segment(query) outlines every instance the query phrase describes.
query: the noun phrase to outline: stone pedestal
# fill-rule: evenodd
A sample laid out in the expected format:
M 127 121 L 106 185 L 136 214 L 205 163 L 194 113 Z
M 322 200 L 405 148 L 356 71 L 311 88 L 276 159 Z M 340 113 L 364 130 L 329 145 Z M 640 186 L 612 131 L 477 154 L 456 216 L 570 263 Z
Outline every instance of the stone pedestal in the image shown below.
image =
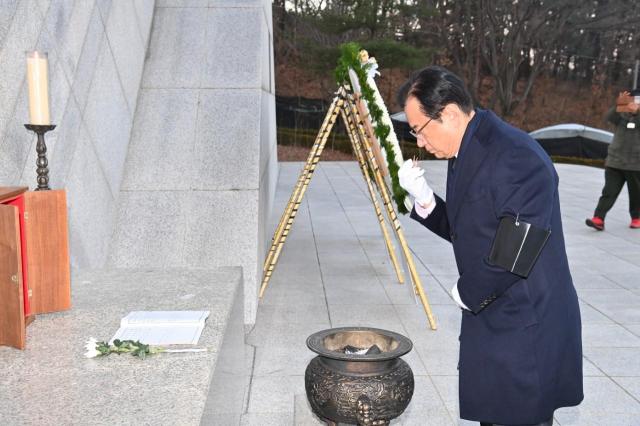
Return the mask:
M 29 327 L 27 347 L 24 351 L 0 347 L 0 414 L 3 424 L 75 425 L 96 424 L 166 424 L 199 425 L 202 419 L 225 419 L 221 424 L 238 424 L 242 408 L 245 379 L 243 326 L 242 317 L 242 282 L 240 268 L 223 268 L 212 270 L 137 270 L 127 269 L 78 272 L 73 278 L 73 309 L 67 312 L 42 315 Z M 210 314 L 198 345 L 209 349 L 206 353 L 160 354 L 143 360 L 127 355 L 90 359 L 84 358 L 84 343 L 91 336 L 103 341 L 110 339 L 118 328 L 121 318 L 132 310 L 209 310 Z

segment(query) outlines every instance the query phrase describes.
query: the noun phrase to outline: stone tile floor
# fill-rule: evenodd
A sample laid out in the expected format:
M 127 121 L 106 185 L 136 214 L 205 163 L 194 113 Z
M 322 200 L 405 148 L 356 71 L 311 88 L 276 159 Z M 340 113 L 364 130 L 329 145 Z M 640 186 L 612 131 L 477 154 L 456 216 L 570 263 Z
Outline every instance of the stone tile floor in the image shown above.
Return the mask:
M 438 324 L 438 331 L 430 331 L 421 305 L 416 305 L 407 284 L 398 285 L 364 182 L 355 162 L 321 162 L 308 189 L 267 291 L 259 306 L 256 324 L 247 341 L 255 348 L 251 362 L 252 375 L 242 425 L 314 425 L 321 424 L 309 411 L 304 392 L 304 369 L 314 355 L 304 344 L 307 336 L 320 329 L 350 325 L 386 328 L 407 336 L 414 342 L 414 350 L 403 358 L 412 366 L 416 380 L 415 394 L 408 410 L 392 425 L 476 425 L 459 419 L 457 401 L 457 365 L 460 312 L 448 294 L 457 277 L 451 246 L 407 217 L 402 218 L 404 229 Z M 592 214 L 603 183 L 603 170 L 588 167 L 558 164 L 564 230 L 571 269 L 582 307 L 585 401 L 578 407 L 557 410 L 555 425 L 640 425 L 640 230 L 628 229 L 628 197 L 625 190 L 608 216 L 606 232 L 597 232 L 584 226 L 584 219 Z M 303 163 L 281 163 L 276 199 L 271 219 L 271 230 L 275 228 L 301 169 Z M 446 163 L 439 161 L 423 162 L 429 182 L 437 193 L 444 194 Z

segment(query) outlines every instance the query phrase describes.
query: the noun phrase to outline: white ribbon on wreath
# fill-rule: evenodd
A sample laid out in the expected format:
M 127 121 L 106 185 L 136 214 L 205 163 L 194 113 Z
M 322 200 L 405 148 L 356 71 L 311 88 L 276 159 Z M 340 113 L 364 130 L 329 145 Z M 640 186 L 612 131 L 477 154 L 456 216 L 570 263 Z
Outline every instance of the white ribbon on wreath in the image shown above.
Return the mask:
M 375 104 L 381 109 L 382 113 L 381 120 L 383 124 L 388 126 L 390 131 L 386 141 L 391 144 L 394 154 L 396 165 L 401 166 L 404 162 L 403 157 L 399 142 L 394 130 L 392 122 L 384 101 L 380 93 L 374 78 L 380 74 L 377 62 L 374 57 L 368 57 L 367 51 L 361 51 L 361 57 L 362 65 L 368 64 L 367 73 L 367 83 L 373 91 Z M 349 75 L 354 92 L 361 92 L 357 76 L 351 69 Z M 408 211 L 411 211 L 413 207 L 413 202 L 410 196 L 407 195 L 404 200 L 404 204 Z M 388 168 L 389 162 L 386 156 L 386 151 L 381 148 L 381 152 Z M 378 125 L 370 114 L 368 115 L 371 120 L 374 127 Z M 369 111 L 366 100 L 362 98 L 367 112 Z

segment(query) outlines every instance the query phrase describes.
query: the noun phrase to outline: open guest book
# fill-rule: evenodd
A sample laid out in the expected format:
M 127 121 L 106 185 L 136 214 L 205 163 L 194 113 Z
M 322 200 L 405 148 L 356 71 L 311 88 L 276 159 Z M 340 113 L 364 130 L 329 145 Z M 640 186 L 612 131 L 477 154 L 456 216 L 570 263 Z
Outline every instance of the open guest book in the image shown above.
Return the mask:
M 209 315 L 210 311 L 132 311 L 121 320 L 120 327 L 111 340 L 110 345 L 115 340 L 132 340 L 151 345 L 173 345 L 188 344 L 193 345 L 197 344 L 204 327 L 205 321 Z

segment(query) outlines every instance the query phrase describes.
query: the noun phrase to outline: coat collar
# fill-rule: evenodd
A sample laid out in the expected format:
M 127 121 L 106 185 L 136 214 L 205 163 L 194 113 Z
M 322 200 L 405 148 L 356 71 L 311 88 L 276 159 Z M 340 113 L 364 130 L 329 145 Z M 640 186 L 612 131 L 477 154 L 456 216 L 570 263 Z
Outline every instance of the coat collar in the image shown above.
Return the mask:
M 452 194 L 446 194 L 452 198 L 447 200 L 447 210 L 450 223 L 455 223 L 455 219 L 461 204 L 465 197 L 466 192 L 469 185 L 483 163 L 488 151 L 486 147 L 487 138 L 490 128 L 490 121 L 496 119 L 495 115 L 489 111 L 480 109 L 476 109 L 476 113 L 468 125 L 462 140 L 460 148 L 455 164 L 455 173 L 447 178 L 455 179 L 451 186 L 452 190 Z

